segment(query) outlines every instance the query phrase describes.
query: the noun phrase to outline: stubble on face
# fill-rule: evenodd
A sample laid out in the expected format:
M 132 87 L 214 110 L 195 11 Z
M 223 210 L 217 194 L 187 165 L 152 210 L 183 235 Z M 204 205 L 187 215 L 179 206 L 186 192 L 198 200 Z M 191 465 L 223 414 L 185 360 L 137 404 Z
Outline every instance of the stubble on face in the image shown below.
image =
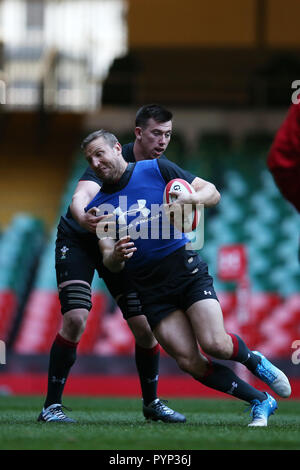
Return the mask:
M 155 159 L 160 157 L 166 150 L 171 138 L 172 128 L 172 121 L 168 121 L 164 123 L 159 123 L 151 118 L 148 122 L 146 128 L 136 128 L 136 132 L 135 153 L 137 160 L 150 159 Z
M 99 178 L 109 184 L 113 183 L 119 180 L 125 170 L 127 165 L 122 156 L 121 149 L 121 145 L 118 143 L 113 147 L 101 137 L 90 143 L 87 147 L 85 153 L 87 162 Z

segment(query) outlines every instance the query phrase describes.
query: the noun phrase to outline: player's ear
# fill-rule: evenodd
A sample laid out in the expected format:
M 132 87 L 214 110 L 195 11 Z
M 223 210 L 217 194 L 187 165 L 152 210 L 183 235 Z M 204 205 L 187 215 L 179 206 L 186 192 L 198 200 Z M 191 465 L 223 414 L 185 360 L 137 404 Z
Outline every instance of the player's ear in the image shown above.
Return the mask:
M 135 135 L 137 140 L 140 140 L 142 136 L 142 128 L 140 127 L 136 127 L 135 130 Z
M 114 148 L 118 153 L 122 153 L 122 146 L 118 141 L 114 146 Z

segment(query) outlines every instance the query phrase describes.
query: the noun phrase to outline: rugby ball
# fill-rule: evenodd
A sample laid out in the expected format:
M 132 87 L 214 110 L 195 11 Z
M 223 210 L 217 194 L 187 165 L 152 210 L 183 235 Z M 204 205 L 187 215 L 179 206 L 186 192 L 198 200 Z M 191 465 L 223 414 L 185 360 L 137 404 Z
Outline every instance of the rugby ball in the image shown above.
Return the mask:
M 189 233 L 196 229 L 200 219 L 200 211 L 190 204 L 186 204 L 183 208 L 178 207 L 178 211 L 172 212 L 169 207 L 165 207 L 165 212 L 167 217 L 172 224 L 180 231 L 184 233 Z M 175 191 L 183 192 L 188 194 L 195 193 L 194 188 L 186 181 L 182 179 L 179 178 L 169 181 L 164 190 L 163 197 L 163 204 L 169 204 L 176 201 L 177 197 L 169 193 Z

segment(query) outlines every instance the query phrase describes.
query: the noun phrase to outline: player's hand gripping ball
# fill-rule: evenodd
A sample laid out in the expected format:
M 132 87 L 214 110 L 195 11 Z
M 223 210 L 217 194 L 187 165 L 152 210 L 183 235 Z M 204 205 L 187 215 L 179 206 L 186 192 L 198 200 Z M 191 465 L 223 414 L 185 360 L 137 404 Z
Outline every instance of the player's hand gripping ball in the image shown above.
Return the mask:
M 197 226 L 199 222 L 200 218 L 200 209 L 196 207 L 191 204 L 184 204 L 183 206 L 178 204 L 173 206 L 174 210 L 169 206 L 165 206 L 165 212 L 168 219 L 179 231 L 186 233 L 192 232 Z M 163 196 L 163 203 L 167 205 L 172 203 L 176 203 L 177 196 L 170 194 L 174 191 L 178 191 L 188 195 L 195 192 L 194 188 L 186 181 L 182 179 L 179 178 L 169 181 L 165 188 Z

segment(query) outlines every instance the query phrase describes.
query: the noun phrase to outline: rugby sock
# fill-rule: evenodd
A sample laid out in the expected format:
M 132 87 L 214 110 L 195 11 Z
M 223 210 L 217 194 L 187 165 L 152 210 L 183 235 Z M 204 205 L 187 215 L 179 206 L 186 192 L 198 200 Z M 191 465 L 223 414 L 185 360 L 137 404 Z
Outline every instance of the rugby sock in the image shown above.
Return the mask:
M 160 353 L 158 344 L 154 347 L 149 349 L 141 347 L 137 343 L 135 346 L 135 360 L 140 381 L 144 405 L 146 406 L 150 403 L 157 398 L 157 388 L 159 372 L 159 363 Z
M 230 395 L 250 403 L 252 400 L 257 399 L 261 402 L 266 399 L 265 393 L 258 390 L 253 387 L 238 377 L 233 370 L 223 365 L 213 361 L 210 361 L 207 373 L 203 378 L 195 378 L 203 384 L 211 388 Z
M 254 372 L 257 366 L 261 361 L 260 357 L 249 350 L 249 349 L 245 343 L 238 335 L 229 333 L 232 339 L 233 345 L 233 352 L 232 356 L 230 360 L 242 363 L 245 366 L 252 372 Z
M 44 406 L 45 408 L 55 403 L 62 403 L 62 395 L 67 377 L 68 377 L 69 372 L 76 359 L 76 351 L 78 343 L 74 343 L 65 339 L 59 334 L 57 334 L 50 352 L 50 356 L 48 374 L 48 387 L 46 399 Z

